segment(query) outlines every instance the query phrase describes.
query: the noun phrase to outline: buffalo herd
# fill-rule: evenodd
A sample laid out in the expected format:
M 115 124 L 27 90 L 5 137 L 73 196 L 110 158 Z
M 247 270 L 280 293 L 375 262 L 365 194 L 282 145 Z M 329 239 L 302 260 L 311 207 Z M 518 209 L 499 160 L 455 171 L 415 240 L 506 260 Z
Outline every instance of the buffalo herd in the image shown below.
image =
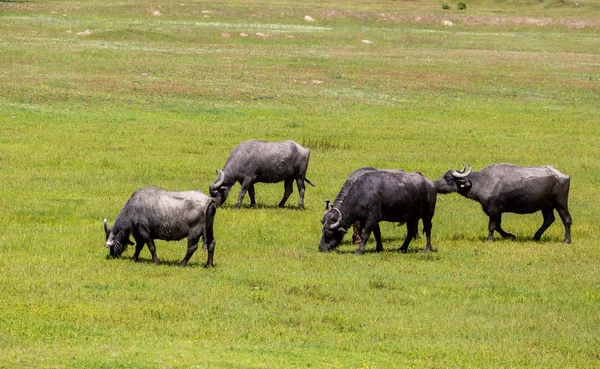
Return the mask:
M 416 172 L 368 167 L 357 169 L 349 175 L 333 203 L 327 200 L 322 221 L 322 235 L 318 250 L 327 251 L 339 246 L 350 226 L 354 227 L 354 241 L 359 244 L 356 254 L 365 253 L 365 246 L 371 234 L 375 236 L 377 252 L 383 251 L 379 222 L 384 221 L 406 224 L 408 234 L 399 250 L 405 254 L 412 239 L 418 238 L 418 221 L 422 221 L 426 242 L 424 252 L 432 250 L 431 239 L 432 220 L 434 215 L 437 195 L 456 192 L 465 197 L 479 202 L 489 219 L 487 240 L 491 242 L 495 230 L 504 238 L 515 239 L 514 235 L 505 231 L 501 226 L 502 213 L 528 214 L 542 211 L 543 223 L 532 238 L 538 242 L 545 231 L 555 220 L 554 209 L 558 212 L 565 229 L 564 243 L 571 243 L 570 228 L 572 221 L 568 208 L 570 177 L 549 165 L 538 167 L 523 167 L 510 164 L 494 164 L 477 171 L 464 164 L 460 170 L 451 169 L 435 182 Z M 130 236 L 135 240 L 134 262 L 138 260 L 141 251 L 146 244 L 154 262 L 158 263 L 154 240 L 175 240 L 188 239 L 188 250 L 179 265 L 185 266 L 198 247 L 201 237 L 204 250 L 208 251 L 207 267 L 213 266 L 215 243 L 213 228 L 216 209 L 227 200 L 229 190 L 237 181 L 242 185 L 235 206 L 239 208 L 247 191 L 252 207 L 256 206 L 254 184 L 284 182 L 284 193 L 278 207 L 283 207 L 293 191 L 294 180 L 299 191 L 299 208 L 304 209 L 305 182 L 314 186 L 306 177 L 310 151 L 294 141 L 272 142 L 249 140 L 241 143 L 232 150 L 222 170 L 216 170 L 217 177 L 209 187 L 210 197 L 197 190 L 178 192 L 169 191 L 156 187 L 141 188 L 132 195 L 119 213 L 112 227 L 104 220 L 106 238 L 105 245 L 112 257 L 119 257 L 132 242 Z

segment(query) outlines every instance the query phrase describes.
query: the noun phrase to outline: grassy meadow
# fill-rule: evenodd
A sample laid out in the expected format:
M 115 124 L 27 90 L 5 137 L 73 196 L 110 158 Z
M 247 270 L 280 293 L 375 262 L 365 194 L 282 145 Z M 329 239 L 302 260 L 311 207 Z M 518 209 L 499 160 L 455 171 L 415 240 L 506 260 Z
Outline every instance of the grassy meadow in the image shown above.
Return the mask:
M 0 1 L 0 368 L 595 368 L 600 366 L 600 4 L 599 0 L 466 1 L 467 10 L 457 11 L 457 3 L 434 0 L 302 1 L 94 1 Z M 487 218 L 479 205 L 456 194 L 439 196 L 431 241 L 437 252 L 423 255 L 424 239 L 413 241 L 407 254 L 397 253 L 407 230 L 394 224 L 381 224 L 385 252 L 376 254 L 373 236 L 364 255 L 356 256 L 349 235 L 335 252 L 318 253 L 324 199 L 334 199 L 349 172 L 363 166 L 417 170 L 434 180 L 465 161 L 476 170 L 498 161 L 530 166 L 550 164 L 571 176 L 572 245 L 561 244 L 565 232 L 559 217 L 537 244 L 530 239 L 542 222 L 542 215 L 504 215 L 503 224 L 518 240 L 487 243 Z M 176 266 L 185 254 L 186 242 L 157 241 L 158 267 L 145 249 L 140 263 L 131 263 L 132 247 L 119 259 L 106 258 L 102 219 L 112 222 L 133 191 L 153 184 L 172 190 L 201 189 L 205 194 L 234 145 L 251 137 L 268 140 L 294 139 L 312 151 L 307 176 L 317 186 L 306 188 L 306 210 L 298 211 L 297 188 L 283 210 L 276 207 L 283 193 L 283 184 L 256 186 L 258 208 L 233 209 L 239 185 L 232 188 L 228 202 L 216 212 L 215 269 L 205 269 L 206 254 L 198 251 L 185 269 Z

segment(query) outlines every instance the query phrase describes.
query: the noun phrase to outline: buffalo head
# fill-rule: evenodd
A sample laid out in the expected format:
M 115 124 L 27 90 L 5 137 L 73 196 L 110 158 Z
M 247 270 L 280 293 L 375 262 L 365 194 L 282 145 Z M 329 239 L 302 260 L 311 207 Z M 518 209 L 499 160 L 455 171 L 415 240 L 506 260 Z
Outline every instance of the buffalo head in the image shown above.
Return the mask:
M 472 167 L 469 163 L 467 170 L 467 166 L 463 162 L 463 168 L 459 171 L 452 169 L 445 173 L 445 175 L 436 181 L 435 180 L 435 185 L 437 192 L 443 194 L 455 192 L 468 192 L 471 187 L 471 183 L 468 177 L 472 172 Z
M 226 201 L 230 187 L 223 185 L 225 181 L 225 175 L 223 171 L 216 169 L 217 177 L 214 182 L 209 185 L 209 193 L 211 197 L 215 198 L 216 204 L 218 206 L 220 206 Z
M 104 228 L 106 236 L 105 242 L 104 246 L 110 249 L 110 257 L 118 257 L 127 249 L 128 245 L 134 245 L 129 239 L 129 235 L 124 236 L 120 234 L 121 232 L 114 233 L 112 228 L 108 226 L 107 219 L 104 219 Z
M 336 208 L 332 208 L 330 211 L 326 212 L 321 222 L 323 225 L 322 232 L 322 236 L 319 247 L 319 251 L 328 251 L 337 247 L 341 242 L 348 229 L 342 228 L 342 213 Z

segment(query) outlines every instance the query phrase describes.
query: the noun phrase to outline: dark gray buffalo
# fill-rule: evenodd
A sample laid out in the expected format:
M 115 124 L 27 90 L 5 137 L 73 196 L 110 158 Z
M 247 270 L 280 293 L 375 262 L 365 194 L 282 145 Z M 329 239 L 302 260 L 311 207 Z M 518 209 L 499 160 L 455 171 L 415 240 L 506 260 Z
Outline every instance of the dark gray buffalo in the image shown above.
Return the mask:
M 333 203 L 326 199 L 325 214 L 334 207 L 339 208 L 349 191 L 356 179 L 366 173 L 376 171 L 379 169 L 372 167 L 362 167 L 352 172 L 348 177 L 340 190 Z M 362 232 L 363 228 L 360 223 L 357 221 L 352 224 L 353 230 L 352 239 L 354 243 L 360 243 L 360 236 Z
M 322 221 L 322 237 L 319 247 L 319 251 L 327 251 L 339 246 L 350 225 L 357 221 L 364 227 L 361 237 L 361 242 L 355 253 L 359 254 L 364 253 L 366 244 L 372 231 L 375 235 L 377 252 L 383 251 L 379 221 L 407 223 L 407 235 L 399 251 L 406 252 L 410 243 L 417 231 L 418 220 L 422 218 L 426 237 L 426 245 L 424 252 L 432 250 L 430 239 L 437 194 L 433 182 L 426 178 L 418 172 L 408 173 L 397 171 L 378 170 L 364 173 L 357 178 L 349 189 L 342 203 L 336 206 L 335 201 L 332 208 L 324 214 Z
M 362 167 L 352 172 L 347 178 L 335 199 L 331 204 L 329 200 L 325 200 L 326 204 L 325 209 L 325 213 L 335 207 L 339 208 L 351 187 L 356 180 L 358 178 L 364 174 L 370 172 L 376 171 L 380 169 L 372 167 Z M 355 221 L 352 226 L 353 227 L 352 238 L 353 243 L 360 244 L 363 228 L 359 221 Z M 418 234 L 415 230 L 415 239 L 419 238 Z M 399 173 L 404 171 L 402 169 L 398 169 Z M 398 224 L 402 225 L 403 223 Z
M 137 261 L 141 251 L 146 243 L 152 256 L 154 263 L 158 263 L 154 239 L 170 241 L 188 238 L 188 246 L 186 254 L 179 266 L 185 266 L 198 247 L 199 239 L 203 237 L 203 249 L 208 251 L 207 267 L 213 266 L 213 258 L 215 243 L 213 232 L 214 217 L 216 212 L 216 201 L 210 197 L 197 190 L 181 192 L 172 192 L 156 187 L 141 188 L 133 194 L 120 212 L 112 228 L 108 228 L 108 221 L 104 219 L 104 225 L 106 236 L 105 247 L 110 248 L 110 256 L 119 257 L 131 242 L 129 238 L 132 234 L 136 242 L 136 249 L 132 260 Z
M 305 181 L 314 186 L 306 177 L 306 173 L 310 155 L 310 151 L 291 140 L 280 142 L 268 142 L 257 140 L 249 140 L 238 144 L 231 152 L 222 171 L 217 169 L 217 178 L 209 187 L 210 196 L 216 199 L 219 206 L 226 201 L 230 188 L 238 181 L 241 185 L 236 207 L 240 208 L 244 196 L 248 191 L 252 207 L 256 207 L 254 184 L 259 182 L 270 183 L 284 182 L 284 195 L 278 206 L 282 208 L 293 191 L 293 182 L 296 181 L 300 197 L 299 208 L 303 210 L 304 204 Z
M 568 210 L 568 198 L 570 183 L 570 177 L 560 172 L 550 165 L 542 167 L 522 167 L 510 164 L 496 164 L 488 166 L 477 172 L 473 172 L 470 164 L 467 171 L 464 163 L 461 171 L 451 170 L 435 182 L 437 191 L 443 194 L 456 192 L 481 204 L 485 213 L 489 216 L 488 241 L 493 240 L 493 232 L 497 231 L 504 238 L 515 239 L 515 235 L 505 232 L 501 227 L 501 214 L 507 212 L 521 214 L 527 214 L 541 211 L 544 219 L 543 223 L 534 236 L 534 240 L 539 241 L 543 233 L 555 221 L 554 208 L 558 211 L 565 228 L 565 234 L 564 243 L 571 243 L 570 227 L 573 221 Z

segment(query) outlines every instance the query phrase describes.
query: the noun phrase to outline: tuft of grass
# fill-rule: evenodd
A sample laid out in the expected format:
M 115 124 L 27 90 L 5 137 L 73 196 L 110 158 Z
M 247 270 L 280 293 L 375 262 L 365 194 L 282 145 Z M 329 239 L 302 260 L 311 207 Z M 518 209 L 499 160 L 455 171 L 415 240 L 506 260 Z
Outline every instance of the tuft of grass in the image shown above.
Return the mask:
M 351 145 L 348 143 L 342 143 L 334 141 L 329 139 L 321 138 L 317 138 L 315 139 L 304 139 L 301 141 L 301 145 L 312 150 L 325 151 L 351 150 Z

